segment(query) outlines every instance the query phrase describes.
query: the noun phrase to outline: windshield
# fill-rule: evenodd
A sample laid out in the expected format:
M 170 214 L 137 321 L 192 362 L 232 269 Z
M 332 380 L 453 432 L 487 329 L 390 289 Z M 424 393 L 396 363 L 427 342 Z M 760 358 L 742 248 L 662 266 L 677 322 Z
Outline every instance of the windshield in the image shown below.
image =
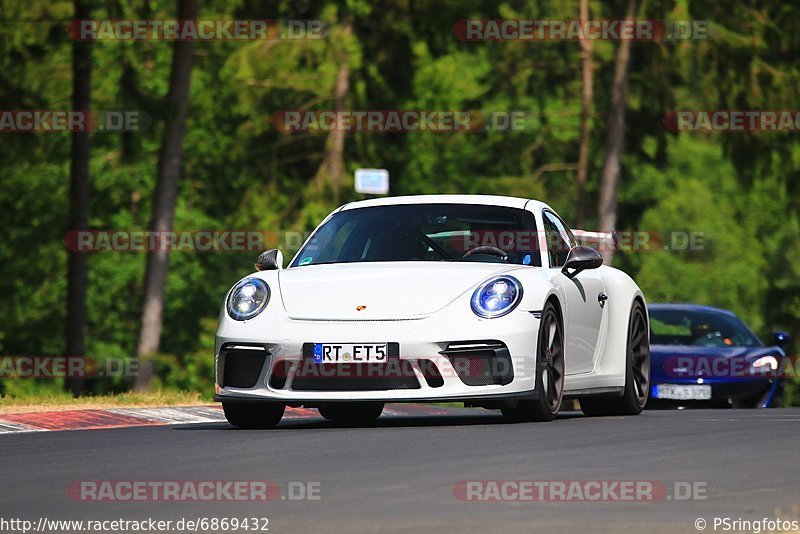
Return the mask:
M 754 347 L 761 346 L 760 342 L 751 332 L 739 318 L 726 314 L 709 311 L 701 311 L 682 309 L 656 309 L 650 308 L 651 344 L 707 347 Z
M 412 204 L 370 207 L 340 211 L 321 227 L 300 251 L 290 267 L 331 263 L 394 261 L 469 261 L 505 263 L 537 266 L 541 265 L 534 215 L 523 209 L 493 206 L 452 204 Z

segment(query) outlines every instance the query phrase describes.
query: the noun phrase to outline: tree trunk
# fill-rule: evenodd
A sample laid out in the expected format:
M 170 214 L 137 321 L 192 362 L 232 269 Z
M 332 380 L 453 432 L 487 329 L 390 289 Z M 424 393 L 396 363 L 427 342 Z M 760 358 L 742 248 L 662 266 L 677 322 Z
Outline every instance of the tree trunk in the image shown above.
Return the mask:
M 582 70 L 582 92 L 580 137 L 577 179 L 577 215 L 576 219 L 578 228 L 585 228 L 586 212 L 586 187 L 588 171 L 590 126 L 592 110 L 593 86 L 593 80 L 592 41 L 583 37 L 580 39 Z M 589 13 L 588 0 L 580 0 L 580 13 L 579 17 L 582 27 L 586 28 L 586 23 L 589 19 Z
M 331 144 L 330 173 L 334 194 L 335 203 L 339 205 L 340 199 L 340 191 L 343 180 L 344 168 L 344 156 L 345 130 L 333 130 L 332 135 Z M 345 109 L 346 101 L 349 85 L 349 68 L 345 62 L 340 67 L 337 78 L 335 93 L 335 101 L 336 111 L 340 112 Z
M 318 171 L 317 182 L 320 188 L 324 190 L 326 177 L 330 178 L 335 204 L 339 204 L 340 200 L 342 183 L 344 179 L 344 151 L 346 130 L 333 129 L 330 134 L 327 144 L 325 157 Z M 337 113 L 345 110 L 349 86 L 349 76 L 350 72 L 347 62 L 347 58 L 343 57 L 337 76 L 334 97 L 334 105 Z M 352 23 L 345 17 L 341 23 L 345 36 L 349 37 L 352 31 Z
M 193 51 L 193 41 L 175 41 L 166 106 L 167 118 L 158 163 L 157 179 L 150 230 L 154 232 L 167 232 L 172 230 L 181 167 L 182 147 L 188 104 Z M 164 299 L 168 270 L 168 250 L 155 250 L 148 253 L 144 290 L 144 302 L 137 351 L 139 370 L 135 385 L 136 391 L 149 389 L 153 374 L 153 362 L 146 358 L 159 351 L 163 321 Z M 179 0 L 178 19 L 198 19 L 198 0 Z
M 625 116 L 628 85 L 628 73 L 630 58 L 630 40 L 622 40 L 619 46 L 616 57 L 606 138 L 606 151 L 604 164 L 601 177 L 601 190 L 598 208 L 599 230 L 603 232 L 611 232 L 615 230 L 617 214 L 617 195 L 620 172 L 620 161 L 624 138 Z M 604 263 L 611 264 L 614 252 L 612 246 L 607 246 L 602 252 Z M 636 0 L 629 0 L 627 8 L 626 19 L 632 19 L 636 9 Z
M 88 280 L 88 257 L 86 252 L 70 251 L 68 255 L 68 278 L 66 332 L 66 357 L 85 357 L 85 340 L 88 318 L 86 299 Z M 90 202 L 90 177 L 89 173 L 90 153 L 90 132 L 71 132 L 69 231 L 84 231 L 88 229 Z M 73 82 L 72 105 L 73 110 L 90 110 L 91 103 L 92 41 L 76 41 L 72 43 L 73 63 Z M 65 388 L 76 397 L 86 392 L 86 379 L 82 377 L 68 377 L 65 381 Z M 91 19 L 89 5 L 82 0 L 74 0 L 75 19 Z

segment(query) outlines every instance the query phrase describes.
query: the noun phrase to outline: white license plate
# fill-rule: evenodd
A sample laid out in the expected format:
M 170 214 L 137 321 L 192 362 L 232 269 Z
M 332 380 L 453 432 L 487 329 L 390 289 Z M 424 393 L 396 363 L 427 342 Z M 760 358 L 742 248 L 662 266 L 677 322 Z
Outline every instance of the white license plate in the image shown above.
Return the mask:
M 388 360 L 388 343 L 339 344 L 315 343 L 313 349 L 313 356 L 314 362 L 319 364 L 330 363 L 386 363 Z
M 687 385 L 665 384 L 658 384 L 656 387 L 655 397 L 660 399 L 683 400 L 711 400 L 711 385 Z

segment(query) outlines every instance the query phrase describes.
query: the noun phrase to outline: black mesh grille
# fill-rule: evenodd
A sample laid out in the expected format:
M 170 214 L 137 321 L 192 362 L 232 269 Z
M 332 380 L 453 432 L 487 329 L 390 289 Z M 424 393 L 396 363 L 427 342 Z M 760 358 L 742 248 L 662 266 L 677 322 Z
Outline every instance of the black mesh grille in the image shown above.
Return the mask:
M 222 387 L 250 388 L 255 386 L 260 375 L 267 357 L 270 354 L 264 350 L 255 350 L 228 348 L 223 348 L 220 352 L 220 358 L 223 369 L 223 376 Z
M 444 385 L 444 380 L 439 370 L 433 361 L 424 359 L 417 361 L 421 372 L 428 386 L 432 388 L 437 388 Z
M 306 359 L 295 373 L 292 384 L 291 389 L 299 391 L 382 391 L 404 389 L 420 389 L 419 385 L 410 362 L 403 360 L 395 360 L 387 364 L 316 364 Z
M 460 380 L 465 384 L 471 386 L 498 385 L 505 385 L 513 381 L 513 369 L 511 359 L 507 347 L 500 341 L 479 341 L 477 342 L 458 342 L 450 343 L 447 348 L 442 352 L 449 360 Z

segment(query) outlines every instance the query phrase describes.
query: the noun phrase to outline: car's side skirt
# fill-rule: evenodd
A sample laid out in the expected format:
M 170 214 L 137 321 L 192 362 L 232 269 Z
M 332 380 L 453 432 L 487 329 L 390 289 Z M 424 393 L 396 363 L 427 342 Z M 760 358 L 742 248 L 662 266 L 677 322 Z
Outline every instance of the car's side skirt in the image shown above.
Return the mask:
M 606 387 L 588 388 L 576 390 L 572 390 L 564 393 L 564 399 L 572 399 L 591 396 L 616 397 L 621 397 L 624 393 L 624 389 L 623 385 L 618 387 Z

